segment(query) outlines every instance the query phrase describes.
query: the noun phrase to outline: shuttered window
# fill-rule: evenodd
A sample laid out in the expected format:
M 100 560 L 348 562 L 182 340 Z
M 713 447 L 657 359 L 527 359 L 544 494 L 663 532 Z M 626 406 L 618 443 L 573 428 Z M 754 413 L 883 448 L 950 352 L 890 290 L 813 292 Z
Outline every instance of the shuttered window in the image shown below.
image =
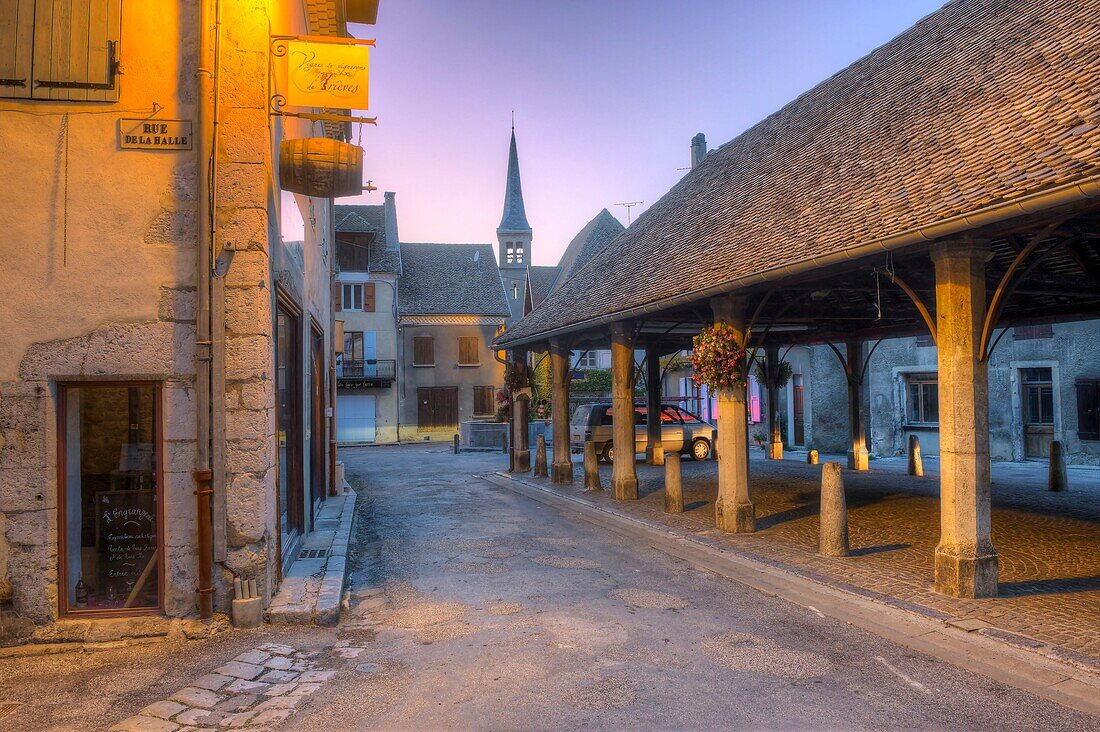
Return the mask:
M 362 310 L 365 312 L 375 312 L 375 283 L 363 283 L 362 306 Z
M 51 100 L 86 101 L 117 101 L 119 97 L 118 66 L 121 30 L 121 0 L 0 0 L 0 97 Z
M 1040 324 L 1042 325 L 1018 326 L 1013 328 L 1013 334 L 1014 340 L 1048 339 L 1053 338 L 1053 330 L 1051 324 Z
M 495 387 L 489 386 L 473 386 L 474 398 L 474 415 L 481 416 L 493 415 L 495 412 Z
M 1075 382 L 1077 399 L 1078 417 L 1078 439 L 1083 440 L 1100 440 L 1100 379 L 1079 379 Z
M 479 339 L 475 336 L 470 337 L 464 336 L 458 338 L 459 344 L 459 354 L 458 365 L 480 365 L 479 343 Z
M 430 336 L 416 336 L 413 340 L 414 347 L 413 360 L 413 364 L 417 366 L 431 366 L 435 365 L 434 349 L 434 338 Z

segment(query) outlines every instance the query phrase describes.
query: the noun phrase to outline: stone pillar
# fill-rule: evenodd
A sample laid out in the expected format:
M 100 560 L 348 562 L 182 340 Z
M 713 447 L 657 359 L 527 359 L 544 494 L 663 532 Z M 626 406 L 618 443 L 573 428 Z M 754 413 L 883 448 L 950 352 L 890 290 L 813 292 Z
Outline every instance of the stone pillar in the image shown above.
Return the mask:
M 923 466 L 919 438 L 916 434 L 911 434 L 908 439 L 908 460 L 907 471 L 910 476 L 923 477 Z
M 964 241 L 934 243 L 930 252 L 935 265 L 938 346 L 941 538 L 935 552 L 935 590 L 956 597 L 983 597 L 997 595 L 999 562 L 990 535 L 989 439 L 988 420 L 988 368 L 978 358 L 986 307 L 984 265 L 989 253 L 988 247 Z
M 569 429 L 570 411 L 569 389 L 571 376 L 569 370 L 570 352 L 559 340 L 555 339 L 550 342 L 551 376 L 551 394 L 553 458 L 551 468 L 552 482 L 568 484 L 573 482 L 573 467 L 571 454 Z
M 813 449 L 808 451 L 807 456 L 807 464 L 813 465 L 817 465 L 819 461 L 819 453 L 817 449 Z
M 839 462 L 827 462 L 822 467 L 820 501 L 819 553 L 824 556 L 848 556 L 850 551 L 843 480 Z
M 717 389 L 717 430 L 718 496 L 716 502 L 716 525 L 721 530 L 729 532 L 754 532 L 754 508 L 749 494 L 746 398 L 746 390 L 742 389 Z M 712 300 L 715 321 L 731 325 L 736 331 L 743 343 L 745 332 L 744 309 L 744 298 L 727 296 Z
M 775 382 L 779 367 L 779 349 L 775 346 L 768 346 L 766 350 L 766 373 L 767 379 L 766 386 L 768 407 L 769 440 L 766 453 L 768 459 L 775 460 L 783 460 L 783 443 L 779 413 L 778 387 Z
M 602 487 L 599 472 L 599 457 L 596 450 L 596 444 L 590 440 L 585 442 L 583 454 L 584 458 L 585 492 L 595 492 L 602 491 Z
M 662 446 L 662 423 L 660 418 L 661 400 L 661 373 L 659 348 L 654 345 L 647 345 L 646 350 L 647 417 L 647 436 L 646 463 L 652 465 L 663 465 L 665 452 Z
M 861 410 L 861 385 L 862 359 L 860 341 L 850 340 L 845 342 L 847 362 L 846 366 L 847 376 L 849 426 L 850 432 L 850 447 L 847 453 L 847 465 L 850 470 L 865 471 L 869 470 L 869 463 L 866 439 Z
M 634 364 L 632 330 L 627 323 L 618 322 L 611 325 L 613 432 L 614 460 L 612 474 L 612 493 L 614 498 L 620 500 L 634 500 L 638 498 L 638 485 L 635 462 L 635 434 L 633 400 Z
M 682 488 L 681 457 L 680 452 L 670 452 L 664 455 L 665 481 L 664 512 L 669 513 L 683 513 L 684 507 Z
M 1052 441 L 1050 451 L 1048 470 L 1048 490 L 1054 492 L 1066 491 L 1068 488 L 1068 476 L 1066 468 L 1065 456 L 1063 443 L 1060 441 Z
M 512 412 L 512 471 L 524 473 L 531 470 L 528 418 L 529 398 L 527 388 L 521 388 L 511 395 L 513 399 Z M 527 368 L 526 358 L 527 354 L 525 350 L 516 350 L 509 353 L 512 368 L 526 374 Z
M 546 443 L 544 435 L 540 434 L 537 438 L 536 442 L 534 475 L 537 477 L 545 477 L 548 475 L 547 464 L 547 458 Z

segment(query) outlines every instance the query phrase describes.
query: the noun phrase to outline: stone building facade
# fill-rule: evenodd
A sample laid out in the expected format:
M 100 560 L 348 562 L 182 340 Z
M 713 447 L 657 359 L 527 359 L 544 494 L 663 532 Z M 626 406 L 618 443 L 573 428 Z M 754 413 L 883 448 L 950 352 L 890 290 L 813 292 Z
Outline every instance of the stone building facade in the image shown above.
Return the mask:
M 70 64 L 68 86 L 48 88 L 36 82 L 0 89 L 0 195 L 5 200 L 0 281 L 0 432 L 0 607 L 38 624 L 135 614 L 183 617 L 197 614 L 200 559 L 196 497 L 198 374 L 207 356 L 213 361 L 211 421 L 213 606 L 228 611 L 234 577 L 255 578 L 268 599 L 319 501 L 329 491 L 325 415 L 331 343 L 332 200 L 279 195 L 277 172 L 280 139 L 340 134 L 339 127 L 269 115 L 269 34 L 344 35 L 342 2 L 222 0 L 218 58 L 203 59 L 202 2 L 110 0 L 70 30 L 73 38 L 86 36 L 96 63 Z M 13 56 L 13 38 L 0 39 L 0 76 L 40 79 L 40 54 Z M 217 108 L 218 132 L 212 143 L 212 186 L 205 189 L 200 178 L 203 110 Z M 18 4 L 17 37 L 29 49 L 37 25 L 62 22 L 37 10 L 48 3 Z M 165 124 L 173 141 L 132 149 L 121 144 L 123 135 L 146 124 Z M 211 343 L 197 339 L 199 271 L 210 271 Z M 284 242 L 280 220 L 298 207 L 305 231 Z M 202 192 L 213 188 L 215 204 L 204 221 Z M 203 249 L 204 226 L 212 230 L 213 250 Z M 209 87 L 201 82 L 202 69 L 217 70 Z M 121 534 L 114 520 L 137 521 Z M 198 264 L 215 253 L 210 269 Z

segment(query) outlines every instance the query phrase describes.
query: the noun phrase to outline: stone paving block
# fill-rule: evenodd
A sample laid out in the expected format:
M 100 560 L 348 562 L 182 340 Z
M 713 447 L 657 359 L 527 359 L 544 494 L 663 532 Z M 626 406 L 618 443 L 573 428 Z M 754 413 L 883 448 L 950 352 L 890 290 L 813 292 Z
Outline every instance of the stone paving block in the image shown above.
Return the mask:
M 257 649 L 242 654 L 233 659 L 239 662 L 258 665 L 262 665 L 271 657 L 269 653 Z
M 171 700 L 190 707 L 199 707 L 207 709 L 211 709 L 226 697 L 208 690 L 195 687 L 185 687 L 171 696 Z
M 174 721 L 184 725 L 195 726 L 200 726 L 213 723 L 216 724 L 220 716 L 208 709 L 194 708 L 189 708 L 176 716 Z
M 268 659 L 262 664 L 268 669 L 283 670 L 290 670 L 294 662 L 285 656 L 276 656 Z
M 270 709 L 295 709 L 305 702 L 305 696 L 297 696 L 285 695 L 278 697 L 274 697 L 259 704 L 256 708 L 257 713 Z
M 236 679 L 230 685 L 225 688 L 225 690 L 234 694 L 250 693 L 261 694 L 265 692 L 270 686 L 269 684 L 261 681 L 249 681 L 241 679 Z
M 174 732 L 179 729 L 179 725 L 169 721 L 155 717 L 135 716 L 126 719 L 109 728 L 109 732 Z
M 319 683 L 302 683 L 296 688 L 289 692 L 288 696 L 307 696 L 311 695 L 322 688 L 323 684 Z
M 262 695 L 270 697 L 280 696 L 288 693 L 298 687 L 298 683 L 280 683 L 271 685 L 269 687 Z
M 271 643 L 260 646 L 260 650 L 266 651 L 273 654 L 282 655 L 290 655 L 296 652 L 296 649 L 290 646 L 282 644 Z
M 166 700 L 162 700 L 148 705 L 139 712 L 139 716 L 156 717 L 167 720 L 187 709 L 187 706 L 173 701 Z
M 284 683 L 298 680 L 299 673 L 292 671 L 270 670 L 256 680 L 267 683 Z
M 258 713 L 251 721 L 251 725 L 256 726 L 276 725 L 286 720 L 294 713 L 294 709 L 268 709 Z
M 235 661 L 231 661 L 216 669 L 215 673 L 247 680 L 252 680 L 259 676 L 266 670 L 262 666 Z
M 316 671 L 308 671 L 301 674 L 300 681 L 305 683 L 316 682 L 324 682 L 328 681 L 334 677 L 337 671 L 333 670 L 318 670 Z
M 236 680 L 232 677 L 214 673 L 204 675 L 193 681 L 191 685 L 196 687 L 213 691 L 218 691 L 228 684 Z
M 236 729 L 245 727 L 249 725 L 256 715 L 256 711 L 249 711 L 233 714 L 229 714 L 223 717 L 218 727 L 220 729 Z

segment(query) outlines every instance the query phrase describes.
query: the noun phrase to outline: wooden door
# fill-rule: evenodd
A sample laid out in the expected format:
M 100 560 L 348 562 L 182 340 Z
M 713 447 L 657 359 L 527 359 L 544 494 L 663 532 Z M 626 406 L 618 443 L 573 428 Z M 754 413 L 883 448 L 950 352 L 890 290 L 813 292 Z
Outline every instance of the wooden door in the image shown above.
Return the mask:
M 1054 429 L 1054 398 L 1051 368 L 1027 368 L 1021 370 L 1023 386 L 1023 421 L 1025 458 L 1049 458 Z
M 325 465 L 326 459 L 325 411 L 326 401 L 325 376 L 324 335 L 315 322 L 311 322 L 311 402 L 310 449 L 310 485 L 311 499 L 314 506 L 325 499 Z
M 417 388 L 418 408 L 418 431 L 440 431 L 457 429 L 458 424 L 457 387 Z
M 803 377 L 799 374 L 792 374 L 792 380 L 793 398 L 792 402 L 793 444 L 800 446 L 805 445 L 804 426 L 804 394 Z

